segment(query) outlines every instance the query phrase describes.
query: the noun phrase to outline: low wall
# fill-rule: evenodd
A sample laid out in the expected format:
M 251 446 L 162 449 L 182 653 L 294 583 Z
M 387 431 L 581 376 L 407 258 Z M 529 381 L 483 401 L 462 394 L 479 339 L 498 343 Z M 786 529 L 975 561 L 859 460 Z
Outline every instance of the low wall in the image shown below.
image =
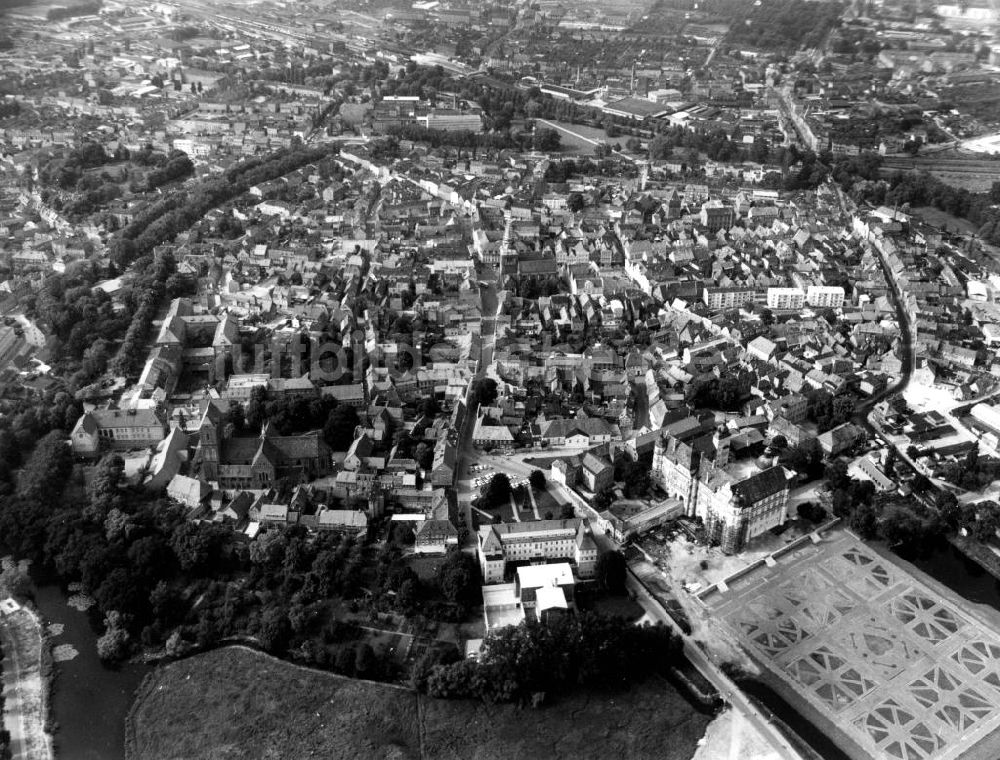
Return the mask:
M 818 528 L 792 541 L 766 556 L 740 569 L 696 594 L 696 598 L 700 601 L 704 601 L 707 597 L 714 593 L 721 593 L 720 584 L 727 585 L 732 582 L 768 563 L 768 560 L 775 561 L 806 543 L 813 542 L 813 536 L 818 536 L 840 521 L 840 517 L 834 517 Z

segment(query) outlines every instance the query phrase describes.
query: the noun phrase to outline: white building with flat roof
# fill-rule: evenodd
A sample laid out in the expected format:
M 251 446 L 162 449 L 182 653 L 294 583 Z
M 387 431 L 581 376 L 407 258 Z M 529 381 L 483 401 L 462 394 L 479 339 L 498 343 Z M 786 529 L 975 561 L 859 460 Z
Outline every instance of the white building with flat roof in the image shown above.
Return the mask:
M 575 578 L 572 566 L 566 562 L 531 565 L 518 567 L 513 582 L 482 587 L 485 626 L 488 632 L 510 625 L 518 625 L 528 619 L 541 619 L 552 610 L 571 610 L 574 605 Z
M 845 300 L 845 292 L 842 286 L 830 286 L 810 285 L 806 292 L 806 302 L 811 306 L 825 308 L 838 308 L 842 307 Z
M 766 297 L 766 304 L 768 308 L 775 309 L 801 309 L 805 302 L 806 295 L 799 288 L 789 287 L 768 287 Z

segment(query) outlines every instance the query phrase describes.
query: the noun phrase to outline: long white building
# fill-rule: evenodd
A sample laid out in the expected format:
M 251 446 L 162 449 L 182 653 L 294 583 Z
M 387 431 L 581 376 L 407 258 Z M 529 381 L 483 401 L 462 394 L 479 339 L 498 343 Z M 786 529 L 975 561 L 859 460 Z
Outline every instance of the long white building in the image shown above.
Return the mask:
M 488 584 L 503 582 L 508 562 L 536 563 L 557 560 L 569 560 L 575 564 L 577 575 L 582 578 L 593 577 L 597 558 L 597 547 L 584 520 L 576 518 L 485 525 L 480 527 L 478 535 L 478 554 L 484 582 Z
M 768 308 L 775 309 L 801 309 L 805 302 L 806 295 L 799 288 L 789 287 L 768 287 L 766 297 L 766 304 Z

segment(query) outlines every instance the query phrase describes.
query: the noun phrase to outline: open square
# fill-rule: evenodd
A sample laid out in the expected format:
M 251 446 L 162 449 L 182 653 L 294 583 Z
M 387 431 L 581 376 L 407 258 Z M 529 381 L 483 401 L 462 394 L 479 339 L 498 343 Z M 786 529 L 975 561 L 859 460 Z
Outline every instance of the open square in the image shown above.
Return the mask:
M 951 760 L 1000 727 L 1000 635 L 870 549 L 846 531 L 834 531 L 818 544 L 808 544 L 776 560 L 774 566 L 760 565 L 703 599 L 715 616 L 727 623 L 758 660 L 858 744 L 870 757 L 894 760 Z

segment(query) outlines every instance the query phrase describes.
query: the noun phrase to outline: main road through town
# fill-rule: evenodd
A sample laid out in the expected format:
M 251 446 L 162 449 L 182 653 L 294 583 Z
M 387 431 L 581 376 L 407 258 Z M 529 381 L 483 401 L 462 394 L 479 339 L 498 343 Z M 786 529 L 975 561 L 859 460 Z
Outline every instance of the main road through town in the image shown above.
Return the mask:
M 882 268 L 885 279 L 889 286 L 901 335 L 900 351 L 902 368 L 900 379 L 857 405 L 854 420 L 871 434 L 879 432 L 869 420 L 869 415 L 877 403 L 895 394 L 904 392 L 915 368 L 915 357 L 913 349 L 913 327 L 905 308 L 903 296 L 895 275 L 881 251 L 873 247 Z M 849 216 L 858 211 L 852 202 L 847 198 L 840 186 L 830 180 L 836 191 L 841 209 L 845 215 Z
M 472 385 L 484 376 L 486 371 L 492 364 L 496 338 L 497 321 L 500 299 L 497 290 L 497 282 L 493 279 L 481 282 L 480 291 L 482 316 L 480 331 L 481 350 L 478 371 L 470 387 L 470 391 L 466 398 L 466 414 L 458 447 L 455 468 L 455 491 L 458 512 L 469 533 L 463 549 L 476 553 L 476 537 L 472 531 L 473 521 L 471 504 L 473 497 L 471 477 L 468 471 L 472 449 L 472 436 L 475 426 L 475 418 L 478 411 L 478 403 L 469 404 Z

